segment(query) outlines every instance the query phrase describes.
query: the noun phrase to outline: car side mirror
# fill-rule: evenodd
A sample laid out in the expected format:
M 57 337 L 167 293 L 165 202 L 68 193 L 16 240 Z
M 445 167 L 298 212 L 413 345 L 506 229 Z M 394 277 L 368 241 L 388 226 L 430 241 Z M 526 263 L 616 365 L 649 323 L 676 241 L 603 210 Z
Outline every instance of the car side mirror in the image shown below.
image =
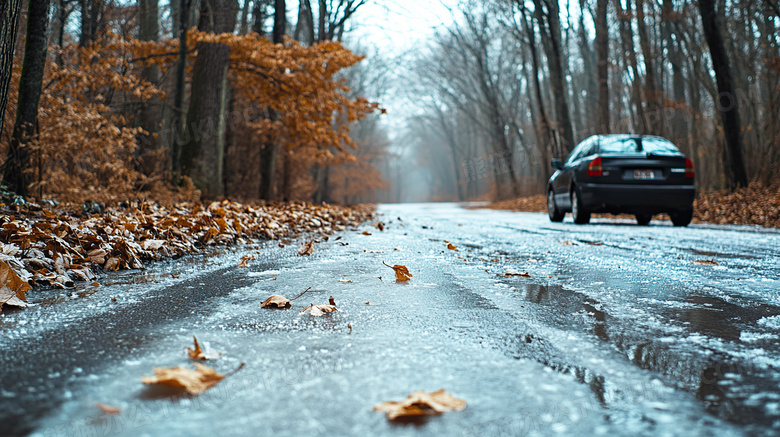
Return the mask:
M 563 168 L 563 163 L 560 159 L 556 158 L 555 158 L 551 160 L 551 166 L 556 169 L 560 169 L 559 170 Z

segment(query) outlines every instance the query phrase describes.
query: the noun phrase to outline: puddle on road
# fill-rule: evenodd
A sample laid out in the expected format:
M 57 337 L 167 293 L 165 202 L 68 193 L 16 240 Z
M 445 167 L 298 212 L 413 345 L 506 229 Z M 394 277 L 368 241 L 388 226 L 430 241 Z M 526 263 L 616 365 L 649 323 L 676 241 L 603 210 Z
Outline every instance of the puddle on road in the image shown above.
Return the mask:
M 751 307 L 747 307 L 735 304 L 714 296 L 692 295 L 683 299 L 682 301 L 696 306 L 692 308 L 676 309 L 668 308 L 662 311 L 662 315 L 674 320 L 682 322 L 687 328 L 699 333 L 729 341 L 739 341 L 743 327 L 754 325 L 760 318 L 780 315 L 780 307 L 766 304 L 761 304 Z
M 750 364 L 746 358 L 741 363 L 720 353 L 708 353 L 697 345 L 687 343 L 683 336 L 675 335 L 675 341 L 668 342 L 668 334 L 643 330 L 610 317 L 599 302 L 581 293 L 567 289 L 559 284 L 545 284 L 525 283 L 525 300 L 552 309 L 548 314 L 558 324 L 562 320 L 569 326 L 592 334 L 600 340 L 611 344 L 624 354 L 637 367 L 664 375 L 667 382 L 694 395 L 711 414 L 733 423 L 745 425 L 755 424 L 772 429 L 780 415 L 767 414 L 769 399 L 758 402 L 752 400 L 757 393 L 766 391 L 766 387 L 776 387 L 778 382 L 773 372 Z M 740 337 L 744 329 L 759 330 L 757 321 L 763 318 L 780 315 L 780 307 L 764 304 L 730 302 L 714 296 L 690 295 L 680 301 L 686 305 L 682 308 L 657 308 L 660 318 L 681 324 L 687 331 L 741 345 L 746 343 Z M 603 389 L 608 383 L 603 376 L 594 374 L 586 367 L 580 367 L 560 362 L 550 355 L 538 361 L 556 371 L 573 375 L 583 384 L 587 385 L 600 401 L 608 408 L 609 390 Z M 540 339 L 526 336 L 528 347 Z M 780 346 L 768 345 L 763 350 L 775 350 Z M 536 354 L 551 351 L 537 347 Z M 570 317 L 584 313 L 586 317 Z

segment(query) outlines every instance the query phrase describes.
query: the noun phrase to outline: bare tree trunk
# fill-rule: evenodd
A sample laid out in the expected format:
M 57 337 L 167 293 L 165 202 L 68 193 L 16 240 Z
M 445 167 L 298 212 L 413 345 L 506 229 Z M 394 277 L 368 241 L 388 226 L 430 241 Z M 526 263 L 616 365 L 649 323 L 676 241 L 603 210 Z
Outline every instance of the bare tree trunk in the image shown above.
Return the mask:
M 283 37 L 285 33 L 286 23 L 286 0 L 275 0 L 274 21 L 272 40 L 275 44 L 281 44 L 283 41 Z
M 158 129 L 161 116 L 159 99 L 155 98 L 145 104 L 141 111 L 140 125 L 147 133 L 140 136 L 139 140 L 140 169 L 145 175 L 150 176 L 161 171 L 157 141 L 154 135 Z M 159 41 L 159 29 L 158 0 L 139 0 L 139 39 L 143 41 Z M 143 69 L 140 76 L 145 80 L 156 85 L 160 80 L 160 69 L 155 65 Z
M 310 0 L 301 0 L 299 3 L 298 18 L 293 37 L 296 40 L 308 45 L 312 45 L 315 39 L 314 35 L 313 12 Z
M 645 66 L 645 89 L 646 99 L 651 117 L 645 117 L 645 121 L 656 120 L 652 127 L 646 124 L 645 129 L 646 133 L 650 133 L 664 135 L 665 131 L 663 123 L 657 122 L 661 120 L 660 114 L 662 108 L 655 75 L 654 54 L 652 48 L 651 41 L 647 29 L 644 4 L 646 0 L 636 0 L 637 28 L 643 57 Z
M 173 2 L 178 2 L 179 6 L 178 26 L 179 38 L 179 50 L 176 71 L 176 83 L 174 91 L 174 112 L 171 124 L 173 132 L 173 136 L 171 140 L 171 166 L 174 180 L 179 176 L 181 169 L 181 150 L 179 142 L 184 136 L 184 129 L 183 122 L 185 119 L 183 99 L 184 95 L 186 68 L 187 38 L 187 31 L 190 20 L 190 8 L 192 4 L 192 0 L 170 0 Z
M 672 131 L 671 135 L 674 141 L 678 142 L 685 137 L 685 125 L 681 108 L 685 103 L 685 81 L 682 70 L 683 64 L 683 60 L 680 51 L 679 37 L 677 30 L 679 19 L 675 13 L 672 0 L 663 0 L 662 21 L 665 32 L 665 37 L 668 54 L 668 60 L 672 68 L 672 98 L 679 107 L 674 111 L 675 116 L 671 126 Z
M 609 40 L 608 35 L 607 12 L 608 0 L 597 0 L 596 27 L 596 45 L 597 59 L 598 81 L 598 118 L 597 133 L 605 134 L 610 132 L 609 99 L 608 64 L 609 66 L 608 56 Z
M 742 139 L 737 97 L 735 93 L 730 68 L 729 61 L 718 25 L 713 0 L 699 0 L 699 10 L 701 15 L 703 28 L 709 49 L 716 78 L 719 96 L 716 106 L 720 114 L 726 140 L 726 150 L 725 171 L 731 188 L 747 186 L 748 181 L 744 163 Z
M 226 123 L 226 113 L 228 90 L 229 46 L 221 43 L 200 42 L 196 45 L 198 52 L 193 69 L 193 75 L 190 108 L 188 112 L 188 124 L 192 139 L 182 147 L 182 169 L 185 174 L 191 177 L 206 199 L 214 199 L 223 195 L 223 169 Z M 232 32 L 235 27 L 237 7 L 237 0 L 202 0 L 200 12 L 199 30 L 217 33 Z
M 91 42 L 92 38 L 92 34 L 91 23 L 92 25 L 91 11 L 90 13 L 92 0 L 79 0 L 81 17 L 80 18 L 80 36 L 79 45 L 83 47 L 87 45 Z
M 23 197 L 28 195 L 30 179 L 25 172 L 30 166 L 30 158 L 27 143 L 34 138 L 37 126 L 37 115 L 46 60 L 49 0 L 31 1 L 28 7 L 28 14 L 25 53 L 20 80 L 16 119 L 8 157 L 5 164 L 3 181 L 7 188 Z
M 261 152 L 261 190 L 260 197 L 266 200 L 274 200 L 276 197 L 276 181 L 277 165 L 279 148 L 281 147 L 279 137 L 263 144 Z M 274 26 L 272 31 L 273 43 L 278 44 L 282 44 L 285 31 L 286 17 L 286 7 L 285 0 L 275 0 L 274 21 Z M 281 118 L 279 112 L 271 108 L 267 108 L 267 119 L 278 122 Z
M 22 0 L 0 0 L 0 133 L 3 133 L 3 127 L 13 69 L 13 63 L 16 39 L 18 29 Z
M 547 54 L 551 85 L 555 100 L 556 114 L 564 149 L 569 153 L 574 147 L 573 129 L 570 116 L 566 83 L 566 79 L 563 73 L 563 68 L 561 56 L 561 37 L 559 13 L 557 0 L 534 0 L 537 18 L 543 35 L 547 33 L 549 50 Z M 541 2 L 547 5 L 546 14 Z
M 647 125 L 646 116 L 644 109 L 639 72 L 636 53 L 633 41 L 633 33 L 631 29 L 631 17 L 630 13 L 631 7 L 631 0 L 628 1 L 627 10 L 623 10 L 621 4 L 620 0 L 615 0 L 614 5 L 620 21 L 621 43 L 631 69 L 632 79 L 631 85 L 636 118 L 639 122 L 636 133 L 644 133 Z
M 241 17 L 238 31 L 240 35 L 246 35 L 248 32 L 248 18 L 250 7 L 252 0 L 244 0 L 243 6 L 241 10 Z

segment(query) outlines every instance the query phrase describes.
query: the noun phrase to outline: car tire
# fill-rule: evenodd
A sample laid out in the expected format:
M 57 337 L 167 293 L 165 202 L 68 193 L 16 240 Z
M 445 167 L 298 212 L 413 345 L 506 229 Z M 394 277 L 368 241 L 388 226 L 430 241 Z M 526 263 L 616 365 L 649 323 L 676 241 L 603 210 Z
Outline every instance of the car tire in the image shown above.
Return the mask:
M 557 207 L 555 203 L 554 194 L 552 190 L 548 190 L 547 203 L 548 214 L 550 221 L 555 222 L 562 222 L 564 218 L 565 213 L 560 211 Z
M 673 225 L 675 226 L 682 227 L 687 226 L 692 220 L 693 212 L 693 208 L 689 208 L 684 210 L 672 212 L 669 214 Z
M 573 189 L 571 194 L 572 214 L 575 224 L 585 224 L 589 223 L 591 217 L 591 213 L 588 209 L 584 207 L 582 203 L 577 188 Z
M 635 217 L 638 225 L 643 226 L 645 226 L 649 224 L 652 219 L 652 215 L 650 214 L 635 214 Z

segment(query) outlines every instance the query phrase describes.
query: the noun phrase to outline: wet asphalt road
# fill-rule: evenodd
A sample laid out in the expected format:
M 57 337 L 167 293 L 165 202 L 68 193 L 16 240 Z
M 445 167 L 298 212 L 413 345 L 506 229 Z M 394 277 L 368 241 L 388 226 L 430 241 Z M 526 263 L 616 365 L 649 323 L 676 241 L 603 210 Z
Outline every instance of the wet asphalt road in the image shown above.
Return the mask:
M 161 436 L 190 435 L 455 435 L 777 435 L 780 423 L 780 232 L 752 228 L 699 225 L 677 229 L 662 221 L 641 228 L 628 221 L 597 219 L 591 225 L 551 224 L 545 215 L 463 209 L 452 203 L 380 206 L 385 231 L 367 225 L 316 245 L 312 257 L 297 256 L 298 242 L 281 249 L 273 242 L 157 264 L 144 271 L 104 276 L 100 287 L 84 286 L 75 290 L 41 290 L 27 295 L 36 306 L 0 315 L 0 435 L 138 435 Z M 210 364 L 223 374 L 246 362 L 246 367 L 198 398 L 150 389 L 139 382 L 155 368 L 189 364 L 184 348 L 191 345 L 193 334 L 222 356 Z M 402 399 L 413 391 L 443 389 L 469 402 L 467 408 L 419 423 L 393 424 L 371 408 L 378 402 Z M 261 310 L 260 303 L 273 293 L 291 297 L 312 286 L 289 310 Z M 332 295 L 341 311 L 318 319 L 297 312 L 310 303 L 326 303 Z M 406 265 L 414 276 L 409 283 L 398 285 L 383 262 Z M 93 404 L 98 402 L 122 408 L 119 415 L 103 415 Z M 249 253 L 258 258 L 239 268 L 239 259 Z M 531 275 L 500 277 L 507 269 Z M 458 247 L 448 251 L 446 240 Z

